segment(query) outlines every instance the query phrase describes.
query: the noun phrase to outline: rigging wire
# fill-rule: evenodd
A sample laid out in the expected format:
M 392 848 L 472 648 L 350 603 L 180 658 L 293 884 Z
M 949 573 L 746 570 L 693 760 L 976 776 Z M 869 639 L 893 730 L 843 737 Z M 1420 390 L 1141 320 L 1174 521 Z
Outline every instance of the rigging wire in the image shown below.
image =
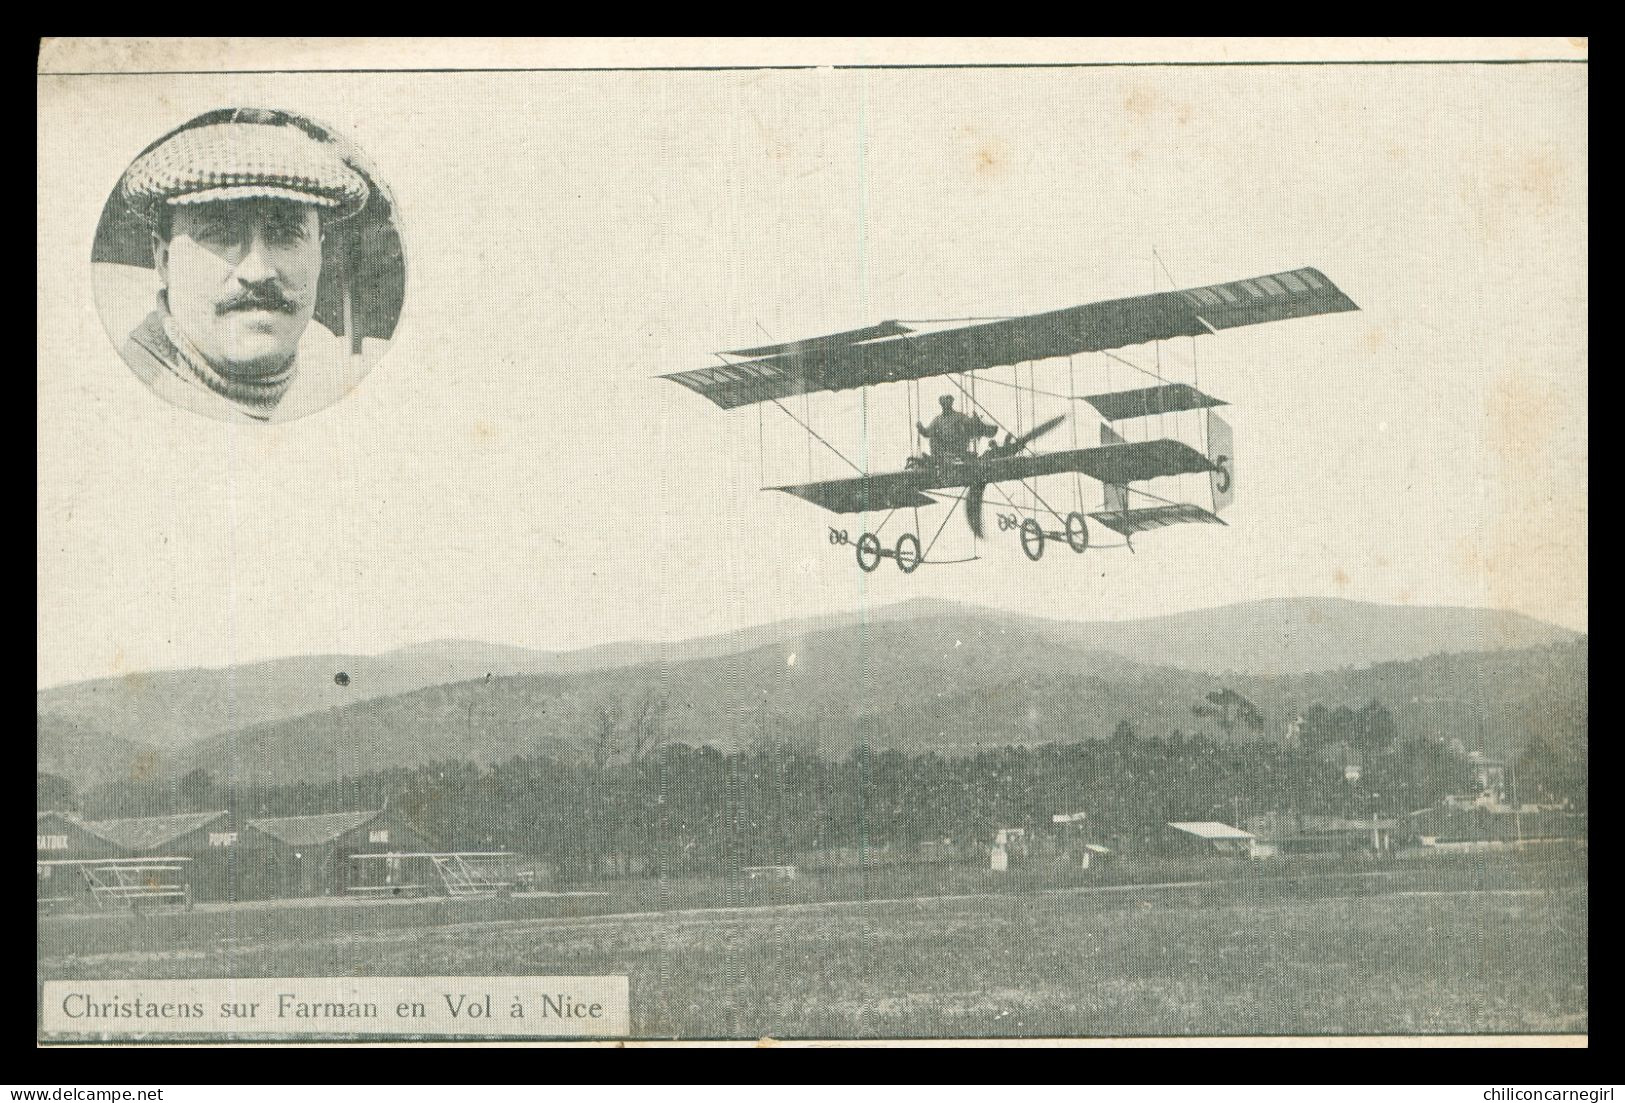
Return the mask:
M 1022 435 L 1023 429 L 1023 411 L 1021 403 L 1022 388 L 1020 378 L 1021 363 L 1012 364 L 1013 389 L 1017 392 L 1014 399 L 1015 405 L 1015 414 L 1016 436 Z
M 1197 436 L 1203 442 L 1202 446 L 1203 454 L 1207 452 L 1205 428 L 1205 419 L 1201 411 L 1193 411 L 1197 424 Z M 1192 386 L 1199 390 L 1199 377 L 1197 373 L 1196 348 L 1196 341 L 1194 333 L 1191 337 L 1191 357 L 1193 380 Z M 1179 282 L 1172 274 L 1159 252 L 1152 250 L 1171 286 L 1177 286 Z M 1181 475 L 1178 480 L 1182 496 L 1184 496 L 1185 476 Z M 1179 425 L 1179 418 L 1176 414 L 1176 432 Z M 1208 482 L 1211 488 L 1211 478 Z
M 988 484 L 999 493 L 1001 497 L 1014 511 L 1021 512 L 1025 507 L 1017 503 L 1013 497 L 1007 492 L 1003 488 L 1000 484 Z
M 867 400 L 868 386 L 866 384 L 860 388 L 860 408 L 861 412 L 860 431 L 860 457 L 866 470 L 869 456 L 868 423 L 868 404 Z M 890 520 L 891 516 L 895 511 L 894 508 L 886 517 L 882 524 Z M 868 509 L 864 509 L 863 514 L 867 518 Z
M 968 498 L 968 494 L 957 494 L 945 489 L 932 489 L 921 492 L 941 503 L 964 503 Z M 1005 503 L 1019 512 L 1023 507 L 1018 504 L 996 483 L 987 483 L 985 487 L 998 493 Z
M 1163 384 L 1164 380 L 1161 352 L 1161 339 L 1153 340 L 1156 378 L 1159 386 Z M 1160 258 L 1153 246 L 1152 283 L 1152 291 L 1154 295 L 1157 291 L 1157 266 Z M 1165 416 L 1160 410 L 1157 416 L 1158 422 L 1158 433 L 1160 437 L 1166 437 Z
M 919 425 L 923 420 L 922 389 L 919 379 L 913 379 L 909 384 L 912 390 L 913 404 L 916 416 L 913 428 L 914 452 L 918 453 L 923 452 L 924 446 L 918 430 Z
M 869 446 L 868 431 L 868 385 L 864 384 L 860 389 L 860 409 L 861 413 L 860 430 L 861 457 L 866 467 L 867 464 Z
M 1139 489 L 1131 484 L 1122 484 L 1129 494 L 1137 494 L 1162 504 L 1171 505 L 1185 505 L 1190 504 L 1169 499 L 1146 490 Z
M 1177 287 L 1179 282 L 1173 275 L 1157 249 L 1153 247 L 1153 255 L 1172 287 Z M 1201 411 L 1195 411 L 1197 421 L 1198 435 L 1202 442 L 1203 453 L 1207 454 L 1206 428 L 1205 417 Z M 1191 335 L 1191 357 L 1193 380 L 1193 387 L 1200 389 L 1196 355 L 1196 337 Z M 1180 475 L 1179 482 L 1180 491 L 1183 497 L 1185 475 Z M 1176 413 L 1176 433 L 1179 428 L 1179 417 Z
M 1040 388 L 1034 388 L 1035 393 L 1065 401 L 1069 399 L 1084 397 L 1080 395 L 1069 395 Z M 1013 388 L 1013 384 L 989 377 L 981 380 L 983 384 L 1007 388 Z
M 1037 371 L 1036 361 L 1030 361 L 1028 373 L 1028 388 L 1030 411 L 1031 415 L 1030 422 L 1033 426 L 1037 426 L 1039 422 L 1037 407 L 1037 389 L 1036 385 Z
M 1028 361 L 1027 367 L 1028 383 L 1029 415 L 1028 422 L 1029 428 L 1036 428 L 1038 424 L 1036 405 L 1036 395 L 1032 393 L 1032 389 L 1035 384 L 1034 380 L 1036 368 L 1035 362 Z M 1036 479 L 1029 488 L 1032 494 L 1033 502 L 1032 510 L 1036 514 L 1037 509 L 1037 500 Z M 1017 400 L 1019 405 L 1020 397 L 1018 393 Z
M 1110 353 L 1103 353 L 1108 357 L 1108 361 L 1106 365 L 1107 392 L 1111 393 L 1115 391 L 1114 380 L 1114 373 L 1112 365 L 1112 358 Z M 1103 419 L 1101 423 L 1102 431 L 1100 438 L 1102 444 L 1104 444 L 1106 439 L 1104 433 L 1105 423 Z
M 1203 454 L 1211 457 L 1210 425 L 1209 418 L 1210 411 L 1196 411 L 1199 438 Z M 1200 391 L 1196 338 L 1193 334 L 1191 338 L 1192 346 L 1192 358 L 1193 386 Z M 1217 492 L 1211 475 L 1207 480 L 1210 493 L 1210 509 L 1217 514 Z
M 967 373 L 968 390 L 966 393 L 973 409 L 978 408 L 979 404 L 976 393 L 977 376 L 974 370 Z M 976 550 L 976 533 L 968 531 L 971 553 L 974 557 Z M 933 546 L 943 530 L 943 526 L 939 525 L 939 529 L 932 539 L 931 546 Z M 973 452 L 976 446 L 973 440 L 972 446 Z M 951 515 L 952 509 L 948 513 Z
M 931 490 L 924 492 L 943 503 L 961 503 L 965 501 L 967 496 L 949 493 L 942 490 Z M 1020 511 L 1022 507 L 1013 501 L 1002 489 L 998 484 L 987 484 L 989 488 L 995 490 L 1011 508 Z M 1098 544 L 1091 542 L 1089 546 L 1090 550 L 1127 547 L 1127 544 Z M 964 562 L 969 560 L 953 560 L 949 561 L 932 561 L 940 563 L 951 563 Z M 1058 519 L 1064 520 L 1060 514 L 1051 510 Z
M 1108 350 L 1101 350 L 1102 354 L 1113 360 L 1125 365 L 1151 378 L 1160 380 L 1160 376 L 1150 370 L 1143 368 L 1120 356 Z M 1110 368 L 1108 368 L 1108 380 L 1110 380 Z
M 954 510 L 946 510 L 942 521 L 932 538 L 920 555 L 922 561 L 927 559 L 932 549 L 949 521 L 954 516 Z
M 1072 447 L 1074 451 L 1079 450 L 1078 426 L 1076 405 L 1077 399 L 1076 388 L 1075 365 L 1073 356 L 1069 355 L 1068 360 L 1070 397 L 1068 401 L 1068 417 L 1071 424 Z M 1081 473 L 1074 471 L 1074 503 L 1077 510 L 1082 511 L 1082 502 Z
M 906 385 L 904 391 L 905 403 L 906 425 L 905 429 L 907 454 L 912 455 L 914 440 L 917 431 L 918 419 L 915 412 L 913 401 L 912 388 Z
M 865 471 L 832 444 L 799 418 L 776 398 L 769 400 L 809 434 L 809 467 L 811 454 L 811 440 L 815 438 L 860 475 L 868 475 Z
M 917 381 L 906 382 L 904 388 L 905 404 L 907 415 L 906 438 L 907 456 L 912 457 L 918 452 L 918 427 L 922 418 L 917 406 Z M 914 533 L 919 534 L 919 508 L 916 504 L 913 509 Z
M 968 398 L 976 408 L 987 415 L 996 427 L 1013 436 L 1021 436 L 1020 432 L 1014 433 L 990 411 L 977 402 L 967 389 L 951 374 L 943 376 Z M 1027 485 L 1037 503 L 1057 518 L 1064 520 L 1064 516 L 1047 503 L 1037 491 L 1036 487 L 1026 479 L 1019 479 L 1023 484 Z M 1005 495 L 1001 488 L 1000 493 L 1013 508 L 1019 511 L 1028 508 L 1018 504 Z M 1018 393 L 1017 400 L 1017 426 L 1020 427 L 1020 402 Z M 1037 505 L 1030 507 L 1036 514 Z M 997 488 L 997 484 L 989 484 Z
M 1027 485 L 1036 503 L 1032 508 L 1032 512 L 1036 517 L 1038 505 L 1042 505 L 1044 509 L 1058 520 L 1065 521 L 1064 515 L 1049 504 L 1038 492 L 1036 486 L 1036 479 L 1031 481 L 1024 479 L 1020 480 Z
M 1178 281 L 1173 277 L 1166 264 L 1157 249 L 1153 247 L 1152 251 L 1157 263 L 1161 265 L 1165 276 L 1167 277 L 1171 285 L 1177 285 Z

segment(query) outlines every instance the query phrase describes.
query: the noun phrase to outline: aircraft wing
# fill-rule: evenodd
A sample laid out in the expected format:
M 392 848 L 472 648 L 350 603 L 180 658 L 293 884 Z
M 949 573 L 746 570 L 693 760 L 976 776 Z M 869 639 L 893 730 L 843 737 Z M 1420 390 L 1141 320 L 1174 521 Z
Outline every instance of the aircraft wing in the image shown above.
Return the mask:
M 902 507 L 932 505 L 937 501 L 921 492 L 933 481 L 924 470 L 911 470 L 812 483 L 769 488 L 790 494 L 836 513 L 850 513 L 888 510 Z
M 1078 472 L 1107 484 L 1118 485 L 1161 477 L 1215 470 L 1215 465 L 1203 454 L 1178 440 L 1160 439 L 1143 442 L 1111 444 L 1046 454 L 1014 456 L 990 461 L 979 465 L 986 477 L 978 481 L 997 482 L 1064 473 Z
M 1137 389 L 1082 396 L 1083 400 L 1091 404 L 1105 421 L 1110 421 L 1146 417 L 1225 405 L 1229 403 L 1208 395 L 1188 384 L 1173 383 Z
M 1187 523 L 1226 524 L 1223 520 L 1214 514 L 1193 504 L 1175 503 L 1142 508 L 1095 512 L 1090 514 L 1092 518 L 1122 535 L 1129 536 L 1148 530 Z
M 926 333 L 894 332 L 905 328 L 892 323 L 803 342 L 742 351 L 772 353 L 746 361 L 664 375 L 726 409 L 816 391 L 828 391 L 977 370 L 1035 360 L 1110 349 L 1286 319 L 1359 309 L 1355 303 L 1316 269 L 1306 268 L 1257 278 L 1094 303 L 1039 314 Z
M 739 357 L 764 358 L 787 354 L 812 352 L 847 346 L 884 337 L 901 336 L 914 331 L 894 321 L 886 321 L 873 326 L 790 342 L 731 351 L 728 355 Z
M 1123 443 L 1037 455 L 1022 455 L 950 465 L 939 469 L 920 469 L 769 488 L 787 493 L 839 514 L 935 504 L 925 491 L 965 487 L 1065 473 L 1078 472 L 1109 484 L 1123 484 L 1167 476 L 1217 470 L 1211 460 L 1182 442 L 1166 439 L 1143 442 Z

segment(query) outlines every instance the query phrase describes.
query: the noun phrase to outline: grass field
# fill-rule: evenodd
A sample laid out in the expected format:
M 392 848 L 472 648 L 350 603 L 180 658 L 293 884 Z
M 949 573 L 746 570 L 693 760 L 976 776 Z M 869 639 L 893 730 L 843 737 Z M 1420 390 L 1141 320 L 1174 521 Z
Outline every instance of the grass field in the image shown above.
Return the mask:
M 1187 884 L 1057 888 L 897 900 L 884 877 L 865 887 L 870 900 L 703 909 L 576 918 L 502 918 L 411 928 L 334 924 L 323 932 L 220 929 L 158 950 L 142 940 L 103 952 L 70 954 L 43 944 L 38 976 L 43 979 L 351 975 L 629 974 L 635 1037 L 834 1037 L 1586 1031 L 1587 1027 L 1587 887 L 1582 863 L 1491 859 L 1367 871 Z

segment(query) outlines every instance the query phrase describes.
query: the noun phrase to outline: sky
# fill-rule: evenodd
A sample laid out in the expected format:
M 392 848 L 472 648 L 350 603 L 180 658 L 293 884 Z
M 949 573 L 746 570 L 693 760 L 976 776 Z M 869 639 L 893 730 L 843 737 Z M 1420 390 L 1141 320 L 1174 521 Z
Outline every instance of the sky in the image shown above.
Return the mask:
M 373 653 L 436 638 L 479 639 L 559 651 L 622 639 L 684 639 L 777 620 L 932 596 L 1069 620 L 1119 620 L 1285 595 L 1510 609 L 1582 631 L 1587 627 L 1587 92 L 1584 66 L 1532 65 L 462 73 L 41 77 L 38 104 L 38 684 L 306 653 Z M 1236 437 L 1236 498 L 1224 528 L 1184 525 L 1077 557 L 1055 546 L 1035 565 L 997 525 L 978 547 L 955 517 L 931 554 L 976 562 L 864 574 L 828 536 L 832 522 L 855 539 L 863 524 L 759 488 L 850 472 L 774 408 L 725 411 L 657 375 L 716 363 L 715 352 L 894 320 L 1005 316 L 1313 266 L 1362 309 L 1121 351 L 1222 398 Z M 97 215 L 130 159 L 163 131 L 227 104 L 278 107 L 310 115 L 359 143 L 395 192 L 407 259 L 406 309 L 391 346 L 359 389 L 330 409 L 284 426 L 230 426 L 165 406 L 124 367 L 100 319 L 89 259 Z M 796 411 L 844 454 L 877 470 L 899 467 L 910 445 L 906 388 L 817 396 Z M 1141 386 L 1133 370 L 1099 355 L 1036 366 L 1048 389 Z M 1043 446 L 1094 443 L 1097 421 L 1082 406 Z M 1194 414 L 1127 430 L 1192 439 Z M 1152 489 L 1204 502 L 1204 483 L 1190 476 Z M 927 541 L 943 514 L 921 511 Z M 927 380 L 924 404 L 951 388 Z M 1039 417 L 1068 406 L 1041 398 Z

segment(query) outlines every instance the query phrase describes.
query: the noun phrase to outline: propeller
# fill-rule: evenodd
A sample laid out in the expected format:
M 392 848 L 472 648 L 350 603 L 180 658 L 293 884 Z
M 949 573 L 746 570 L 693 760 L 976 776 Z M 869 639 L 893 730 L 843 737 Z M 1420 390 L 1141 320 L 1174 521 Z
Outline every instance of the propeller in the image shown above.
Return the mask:
M 1058 415 L 1039 424 L 1021 436 L 1008 439 L 1004 445 L 992 445 L 979 457 L 984 460 L 1002 458 L 1018 454 L 1032 442 L 1053 430 L 1065 420 L 1065 415 Z M 986 482 L 976 482 L 969 486 L 965 501 L 966 515 L 971 532 L 977 539 L 983 536 L 982 510 Z

